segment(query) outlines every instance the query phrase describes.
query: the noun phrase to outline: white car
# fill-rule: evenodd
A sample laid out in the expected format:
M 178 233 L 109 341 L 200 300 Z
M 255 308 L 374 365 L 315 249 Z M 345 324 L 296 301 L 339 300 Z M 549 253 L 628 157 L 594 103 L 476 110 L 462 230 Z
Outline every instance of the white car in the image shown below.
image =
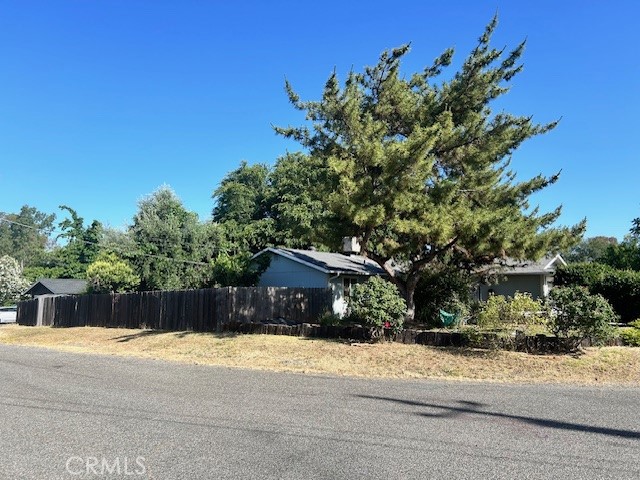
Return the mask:
M 17 306 L 5 306 L 0 308 L 0 323 L 15 323 L 17 316 Z

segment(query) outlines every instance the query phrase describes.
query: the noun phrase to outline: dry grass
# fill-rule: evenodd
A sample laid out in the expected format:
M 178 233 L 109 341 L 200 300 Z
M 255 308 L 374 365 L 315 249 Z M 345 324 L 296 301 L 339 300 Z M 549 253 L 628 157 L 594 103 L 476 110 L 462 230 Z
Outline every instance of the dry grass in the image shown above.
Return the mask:
M 514 382 L 640 385 L 640 348 L 614 347 L 588 349 L 579 357 L 557 355 L 539 356 L 513 352 L 465 349 L 439 348 L 391 343 L 353 346 L 343 342 L 282 336 L 256 335 L 222 335 L 186 332 L 160 332 L 145 330 L 108 329 L 84 327 L 74 328 L 24 327 L 12 325 L 0 327 L 0 343 L 43 347 L 72 352 L 123 355 L 203 364 L 294 372 L 369 377 L 412 378 L 436 378 Z

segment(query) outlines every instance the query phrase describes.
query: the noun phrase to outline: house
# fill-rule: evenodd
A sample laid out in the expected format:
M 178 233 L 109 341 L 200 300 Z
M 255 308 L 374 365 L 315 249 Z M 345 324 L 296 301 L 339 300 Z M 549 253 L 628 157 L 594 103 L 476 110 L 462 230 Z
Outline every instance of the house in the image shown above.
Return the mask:
M 508 260 L 498 271 L 499 279 L 499 283 L 490 285 L 479 283 L 477 290 L 477 299 L 485 301 L 491 293 L 498 295 L 508 296 L 512 296 L 517 292 L 525 293 L 530 293 L 534 299 L 545 298 L 553 286 L 555 271 L 558 266 L 566 265 L 566 261 L 558 254 L 552 257 L 546 257 L 538 261 L 522 261 Z
M 261 275 L 258 286 L 318 288 L 331 288 L 333 292 L 333 312 L 341 316 L 345 314 L 351 286 L 357 283 L 363 282 L 372 276 L 385 274 L 384 270 L 375 262 L 358 254 L 355 247 L 345 253 L 322 252 L 313 250 L 304 250 L 284 248 L 267 248 L 254 255 L 254 259 L 261 256 L 266 255 L 270 258 L 269 266 Z
M 29 295 L 33 298 L 45 295 L 73 295 L 86 293 L 88 286 L 88 281 L 80 279 L 45 279 L 47 278 L 39 280 L 30 287 L 23 295 Z

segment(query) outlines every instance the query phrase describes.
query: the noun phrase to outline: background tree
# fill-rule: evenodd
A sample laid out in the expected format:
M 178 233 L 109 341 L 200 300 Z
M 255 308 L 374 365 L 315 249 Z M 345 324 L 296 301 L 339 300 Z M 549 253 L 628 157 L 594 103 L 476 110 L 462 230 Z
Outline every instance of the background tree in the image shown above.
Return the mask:
M 93 293 L 119 293 L 133 291 L 137 288 L 140 283 L 140 278 L 134 272 L 131 266 L 126 262 L 113 253 L 104 252 L 98 255 L 94 262 L 89 265 L 86 270 L 86 277 L 89 281 L 90 285 L 90 291 Z
M 363 253 L 381 265 L 408 301 L 407 319 L 412 319 L 415 313 L 414 292 L 421 274 L 435 262 L 448 261 L 471 270 L 493 264 L 496 258 L 535 259 L 551 251 L 559 251 L 575 244 L 584 231 L 585 221 L 572 228 L 551 228 L 560 215 L 560 208 L 546 214 L 530 208 L 529 196 L 556 182 L 558 176 L 539 176 L 517 183 L 515 173 L 509 169 L 510 156 L 526 139 L 550 131 L 557 123 L 538 125 L 531 118 L 504 113 L 492 114 L 490 103 L 508 91 L 506 84 L 523 68 L 518 63 L 524 48 L 524 42 L 504 57 L 502 51 L 490 47 L 490 38 L 498 20 L 494 18 L 480 38 L 478 44 L 454 76 L 436 85 L 432 80 L 451 62 L 453 51 L 447 50 L 423 71 L 406 78 L 400 72 L 400 61 L 410 48 L 405 46 L 383 53 L 377 65 L 365 68 L 363 73 L 350 72 L 342 88 L 335 72 L 327 79 L 321 101 L 301 101 L 288 82 L 285 88 L 294 107 L 305 112 L 313 126 L 275 128 L 280 134 L 298 141 L 309 150 L 309 154 L 333 173 L 335 190 L 323 192 L 327 207 L 342 221 L 343 233 L 360 237 Z
M 57 264 L 61 270 L 60 277 L 65 278 L 84 278 L 88 265 L 92 263 L 98 254 L 103 233 L 103 229 L 102 225 L 99 221 L 95 220 L 87 227 L 84 226 L 84 219 L 78 215 L 74 209 L 63 204 L 58 208 L 68 212 L 70 218 L 66 218 L 58 224 L 61 232 L 56 239 L 62 239 L 66 243 L 54 251 L 54 257 Z
M 136 248 L 131 261 L 141 279 L 141 290 L 176 290 L 202 286 L 210 281 L 210 267 L 208 263 L 214 253 L 207 240 L 207 228 L 200 224 L 196 214 L 185 209 L 180 200 L 170 188 L 165 186 L 160 188 L 139 203 L 139 207 L 129 231 Z
M 622 270 L 631 270 L 640 271 L 640 219 L 637 218 L 632 221 L 632 226 L 629 232 L 620 244 L 613 244 L 608 246 L 600 261 L 614 268 Z
M 314 159 L 301 153 L 288 153 L 278 159 L 273 168 L 260 164 L 248 166 L 244 161 L 239 168 L 229 173 L 214 192 L 213 197 L 216 202 L 213 212 L 213 221 L 222 227 L 230 244 L 235 246 L 235 253 L 248 251 L 255 253 L 268 246 L 283 246 L 295 248 L 302 248 L 310 246 L 323 247 L 316 232 L 321 229 L 324 236 L 330 237 L 335 230 L 332 221 L 332 213 L 326 209 L 322 197 L 328 187 L 318 188 L 318 185 L 325 185 L 334 178 L 328 174 L 328 170 Z
M 0 255 L 10 255 L 24 267 L 36 266 L 45 263 L 47 252 L 51 246 L 50 236 L 54 228 L 55 214 L 47 214 L 25 204 L 17 214 L 0 212 L 0 218 L 6 221 L 0 221 Z
M 563 256 L 567 262 L 573 263 L 586 262 L 597 262 L 602 260 L 605 256 L 609 247 L 617 245 L 617 240 L 615 237 L 597 236 L 582 240 L 582 241 L 564 253 Z
M 29 286 L 29 282 L 24 278 L 20 264 L 13 258 L 7 255 L 0 256 L 0 305 L 5 305 L 14 303 L 18 301 L 23 293 Z

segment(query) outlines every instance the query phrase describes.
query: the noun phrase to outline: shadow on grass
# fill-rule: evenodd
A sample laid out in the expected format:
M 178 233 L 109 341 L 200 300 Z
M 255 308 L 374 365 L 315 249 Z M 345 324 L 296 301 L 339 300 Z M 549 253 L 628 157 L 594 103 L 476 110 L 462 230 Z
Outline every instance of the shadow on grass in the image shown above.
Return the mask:
M 138 339 L 164 334 L 171 334 L 175 337 L 182 339 L 187 338 L 195 334 L 217 338 L 232 338 L 237 336 L 238 334 L 234 332 L 225 332 L 221 333 L 213 332 L 185 331 L 155 330 L 143 330 L 138 332 L 113 338 L 113 340 L 122 343 Z
M 432 418 L 453 418 L 465 415 L 474 415 L 495 418 L 502 418 L 546 428 L 574 431 L 640 440 L 640 431 L 628 430 L 596 426 L 549 419 L 517 415 L 485 410 L 488 405 L 476 402 L 464 401 L 456 401 L 453 406 L 439 403 L 430 403 L 389 397 L 366 395 L 356 395 L 356 397 L 413 406 L 423 409 L 435 410 L 435 412 L 421 411 L 415 412 L 415 415 Z

